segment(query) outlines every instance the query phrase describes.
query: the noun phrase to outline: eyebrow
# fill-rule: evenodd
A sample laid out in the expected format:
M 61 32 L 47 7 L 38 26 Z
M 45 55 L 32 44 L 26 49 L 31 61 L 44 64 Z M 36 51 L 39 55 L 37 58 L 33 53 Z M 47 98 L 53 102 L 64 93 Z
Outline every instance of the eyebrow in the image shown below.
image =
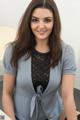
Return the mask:
M 40 19 L 38 17 L 34 16 L 31 17 L 34 18 Z M 53 17 L 46 17 L 43 19 L 48 18 L 53 19 Z

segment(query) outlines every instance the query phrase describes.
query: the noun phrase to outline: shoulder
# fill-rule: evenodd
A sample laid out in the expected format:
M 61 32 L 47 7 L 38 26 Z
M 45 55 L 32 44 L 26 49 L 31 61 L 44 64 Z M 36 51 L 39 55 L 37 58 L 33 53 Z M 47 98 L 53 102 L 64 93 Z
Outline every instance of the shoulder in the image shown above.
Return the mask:
M 11 57 L 13 51 L 14 45 L 15 44 L 10 43 L 6 45 L 4 53 L 4 56 L 9 57 Z
M 14 45 L 11 43 L 7 44 L 7 45 L 4 52 L 3 61 L 5 63 L 9 62 L 11 60 L 13 49 Z
M 61 41 L 62 50 L 64 50 L 68 48 L 68 49 L 71 48 L 73 49 L 71 45 L 67 43 L 62 40 Z
M 66 55 L 65 54 L 69 55 L 70 54 L 74 54 L 74 50 L 72 46 L 69 44 L 68 44 L 62 40 L 61 40 L 62 52 L 62 56 Z
M 14 68 L 11 64 L 11 60 L 13 48 L 14 45 L 12 44 L 8 44 L 6 47 L 4 54 L 3 60 L 4 72 L 4 73 L 8 74 L 12 74 L 16 75 L 16 68 Z
M 67 44 L 66 43 L 62 41 L 61 45 L 62 43 L 62 57 L 61 61 L 62 65 L 63 74 L 75 74 L 76 68 L 76 62 L 75 57 L 75 53 L 71 45 Z
M 5 51 L 6 52 L 7 51 L 8 52 L 12 52 L 14 47 L 14 44 L 10 43 L 6 46 Z

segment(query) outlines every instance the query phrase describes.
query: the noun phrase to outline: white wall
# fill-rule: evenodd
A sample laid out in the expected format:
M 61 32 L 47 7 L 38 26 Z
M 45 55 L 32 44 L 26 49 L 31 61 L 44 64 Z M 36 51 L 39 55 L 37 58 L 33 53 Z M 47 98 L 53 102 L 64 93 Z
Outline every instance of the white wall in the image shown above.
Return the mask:
M 80 61 L 79 63 L 80 59 L 80 53 L 79 55 L 80 51 L 80 12 L 79 14 L 80 8 L 80 0 L 55 0 L 57 4 L 60 14 L 62 25 L 62 39 L 68 43 L 71 44 L 75 52 L 76 59 L 77 65 L 78 66 L 77 71 L 75 85 L 76 88 L 80 89 Z M 24 12 L 26 8 L 30 1 L 31 0 L 0 0 L 0 60 L 2 60 L 3 56 L 5 43 L 7 43 L 9 41 L 14 40 L 16 33 L 18 25 L 19 20 Z M 10 37 L 9 35 L 10 32 Z M 2 35 L 3 33 L 3 37 Z
M 28 4 L 29 4 L 30 0 L 0 0 L 0 26 L 6 26 L 16 28 L 20 18 Z

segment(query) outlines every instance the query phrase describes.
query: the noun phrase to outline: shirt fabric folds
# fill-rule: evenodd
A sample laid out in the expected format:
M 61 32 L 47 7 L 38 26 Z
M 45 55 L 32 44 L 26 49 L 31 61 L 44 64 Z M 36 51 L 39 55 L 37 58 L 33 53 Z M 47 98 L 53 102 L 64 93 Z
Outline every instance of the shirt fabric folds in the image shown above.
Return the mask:
M 60 83 L 61 85 L 61 79 L 62 75 L 67 74 L 75 74 L 76 69 L 75 58 L 74 52 L 71 46 L 67 44 L 62 41 L 62 58 L 59 62 L 58 65 L 53 68 L 50 68 L 49 80 L 47 84 L 43 93 L 41 93 L 40 88 L 38 92 L 35 91 L 32 81 L 32 67 L 31 62 L 32 58 L 30 57 L 29 59 L 25 60 L 25 57 L 27 56 L 23 56 L 18 62 L 18 66 L 17 70 L 13 67 L 12 67 L 10 62 L 12 54 L 13 46 L 11 45 L 8 46 L 5 51 L 4 56 L 3 62 L 4 66 L 4 74 L 11 74 L 16 76 L 16 84 L 14 88 L 13 101 L 15 113 L 15 116 L 20 120 L 36 120 L 39 112 L 39 118 L 38 120 L 45 120 L 46 118 L 49 120 L 58 120 L 59 118 L 60 113 L 62 112 L 64 108 L 63 105 L 62 100 L 59 93 Z M 39 107 L 40 109 L 37 108 Z M 40 108 L 39 106 L 40 104 Z

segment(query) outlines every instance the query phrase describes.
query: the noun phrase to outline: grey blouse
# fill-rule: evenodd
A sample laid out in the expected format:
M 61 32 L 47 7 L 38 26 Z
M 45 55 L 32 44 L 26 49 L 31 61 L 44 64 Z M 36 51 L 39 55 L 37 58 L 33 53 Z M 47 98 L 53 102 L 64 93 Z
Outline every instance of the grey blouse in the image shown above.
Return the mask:
M 18 64 L 18 68 L 17 70 L 11 66 L 10 61 L 12 53 L 12 46 L 8 46 L 5 51 L 4 56 L 3 65 L 4 63 L 4 74 L 11 74 L 16 76 L 16 84 L 14 89 L 13 102 L 14 106 L 15 114 L 19 120 L 36 120 L 36 113 L 38 109 L 39 105 L 38 106 L 38 102 L 40 99 L 41 109 L 39 109 L 40 118 L 37 120 L 45 120 L 46 118 L 49 120 L 58 120 L 60 114 L 64 108 L 63 105 L 62 100 L 60 96 L 59 91 L 61 80 L 61 76 L 65 74 L 75 74 L 76 68 L 74 52 L 71 46 L 67 44 L 62 41 L 62 58 L 59 62 L 58 65 L 54 68 L 50 68 L 50 73 L 49 82 L 43 94 L 37 94 L 34 89 L 32 82 L 31 69 L 31 56 L 28 60 L 24 61 L 25 57 L 24 55 L 19 61 Z M 43 114 L 42 114 L 41 110 L 42 111 L 43 109 Z

